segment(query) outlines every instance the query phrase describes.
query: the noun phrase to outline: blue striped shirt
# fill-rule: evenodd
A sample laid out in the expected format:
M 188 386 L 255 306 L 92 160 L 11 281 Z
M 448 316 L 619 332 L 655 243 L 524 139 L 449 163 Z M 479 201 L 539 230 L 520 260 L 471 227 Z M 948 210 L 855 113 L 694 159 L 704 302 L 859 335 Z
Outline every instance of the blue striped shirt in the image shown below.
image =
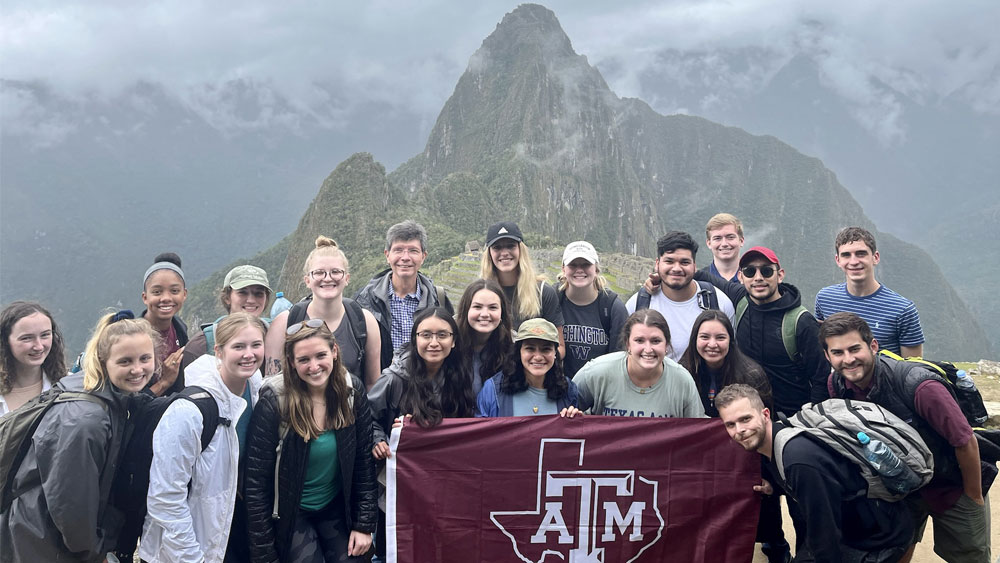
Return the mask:
M 420 301 L 421 293 L 421 283 L 416 283 L 416 291 L 401 298 L 397 296 L 390 286 L 389 304 L 392 321 L 390 329 L 390 333 L 394 351 L 399 349 L 409 341 L 414 315 Z
M 888 349 L 898 354 L 901 346 L 917 346 L 924 343 L 924 337 L 920 323 L 918 312 L 913 302 L 882 285 L 873 294 L 862 297 L 853 296 L 847 291 L 846 282 L 822 288 L 817 295 L 815 303 L 815 315 L 818 320 L 822 320 L 837 312 L 851 312 L 857 314 L 868 323 L 880 348 Z

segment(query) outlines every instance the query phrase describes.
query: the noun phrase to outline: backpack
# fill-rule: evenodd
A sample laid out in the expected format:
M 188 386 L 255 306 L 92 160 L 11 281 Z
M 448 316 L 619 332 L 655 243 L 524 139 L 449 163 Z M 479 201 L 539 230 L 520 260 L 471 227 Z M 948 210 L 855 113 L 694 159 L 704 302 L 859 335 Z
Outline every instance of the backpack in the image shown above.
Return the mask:
M 709 282 L 699 280 L 695 280 L 699 287 L 697 294 L 698 303 L 702 310 L 720 310 L 717 293 L 717 288 Z M 641 286 L 637 294 L 635 310 L 649 309 L 652 295 Z
M 116 506 L 128 515 L 132 522 L 127 522 L 119 537 L 117 552 L 130 553 L 134 551 L 136 543 L 142 531 L 142 525 L 146 512 L 146 500 L 148 491 L 150 469 L 153 457 L 152 442 L 153 434 L 166 409 L 175 401 L 181 399 L 191 401 L 199 410 L 203 419 L 203 429 L 200 437 L 201 451 L 205 451 L 213 439 L 219 426 L 231 426 L 234 422 L 219 415 L 218 405 L 212 395 L 205 389 L 197 386 L 190 386 L 167 398 L 149 401 L 141 415 L 133 418 L 133 431 L 121 459 L 114 487 L 114 498 Z
M 367 327 L 362 308 L 351 298 L 343 297 L 342 299 L 345 310 L 345 319 L 348 323 L 352 336 L 359 351 L 359 365 L 365 366 L 365 358 L 367 338 Z M 294 305 L 289 311 L 286 327 L 294 325 L 307 319 L 307 307 L 313 296 L 308 295 Z
M 99 404 L 107 411 L 109 407 L 105 400 L 88 392 L 70 391 L 54 386 L 40 395 L 0 418 L 0 513 L 7 513 L 15 497 L 13 489 L 13 481 L 20 466 L 29 451 L 34 433 L 45 415 L 55 404 L 76 401 L 87 401 Z M 110 489 L 110 480 L 105 487 L 104 476 L 102 476 L 102 489 L 106 491 Z M 106 493 L 102 498 L 102 508 L 107 498 Z M 105 463 L 112 463 L 116 461 L 109 458 Z
M 802 365 L 802 358 L 797 348 L 796 331 L 798 322 L 802 315 L 809 311 L 803 306 L 799 306 L 786 310 L 782 318 L 781 327 L 781 335 L 784 348 L 789 359 L 797 365 Z M 735 309 L 735 314 L 734 331 L 736 330 L 749 305 L 748 297 L 744 296 L 737 303 Z
M 598 309 L 601 325 L 610 340 L 611 335 L 611 311 L 615 302 L 618 297 L 616 293 L 608 289 L 599 292 L 597 300 L 598 305 Z M 567 298 L 564 290 L 557 290 L 559 300 L 560 308 L 564 310 Z
M 860 491 L 859 496 L 865 495 L 869 498 L 897 501 L 906 496 L 895 494 L 887 489 L 880 476 L 868 462 L 863 447 L 857 439 L 857 433 L 863 431 L 873 440 L 877 439 L 885 443 L 899 459 L 913 470 L 921 479 L 921 486 L 926 485 L 933 476 L 933 455 L 915 429 L 884 408 L 874 403 L 844 399 L 829 399 L 823 402 L 804 406 L 798 413 L 789 418 L 781 415 L 780 419 L 787 427 L 774 435 L 773 456 L 782 480 L 786 479 L 782 457 L 784 447 L 791 438 L 803 434 L 856 464 L 868 484 L 866 491 Z
M 950 384 L 949 386 L 954 395 L 959 406 L 972 427 L 980 427 L 985 423 L 989 416 L 979 389 L 963 389 L 956 384 L 958 368 L 951 362 L 930 360 L 918 357 L 904 358 L 886 349 L 880 349 L 879 354 L 898 361 L 910 362 L 924 367 L 939 376 Z

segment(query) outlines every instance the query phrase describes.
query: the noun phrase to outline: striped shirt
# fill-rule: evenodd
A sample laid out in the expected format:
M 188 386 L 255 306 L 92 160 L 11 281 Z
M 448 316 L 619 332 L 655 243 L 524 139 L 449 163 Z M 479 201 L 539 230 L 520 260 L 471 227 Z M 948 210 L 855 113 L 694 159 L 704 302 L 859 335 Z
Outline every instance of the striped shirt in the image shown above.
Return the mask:
M 837 312 L 851 312 L 857 314 L 868 323 L 880 348 L 887 349 L 899 354 L 901 346 L 917 346 L 925 342 L 918 313 L 914 303 L 883 285 L 871 295 L 860 297 L 853 296 L 847 291 L 846 282 L 822 288 L 817 295 L 815 303 L 815 315 L 818 320 L 822 320 Z

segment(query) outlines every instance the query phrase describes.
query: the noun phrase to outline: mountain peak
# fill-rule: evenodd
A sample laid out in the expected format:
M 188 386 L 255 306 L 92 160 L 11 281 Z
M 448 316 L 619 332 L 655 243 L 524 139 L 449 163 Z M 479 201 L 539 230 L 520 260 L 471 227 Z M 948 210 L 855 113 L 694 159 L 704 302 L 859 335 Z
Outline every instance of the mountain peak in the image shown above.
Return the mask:
M 483 41 L 483 48 L 487 49 L 495 56 L 509 55 L 521 51 L 526 47 L 542 47 L 544 54 L 552 55 L 575 56 L 570 40 L 561 27 L 555 14 L 543 6 L 535 4 L 522 4 L 510 13 L 506 14 L 493 33 Z

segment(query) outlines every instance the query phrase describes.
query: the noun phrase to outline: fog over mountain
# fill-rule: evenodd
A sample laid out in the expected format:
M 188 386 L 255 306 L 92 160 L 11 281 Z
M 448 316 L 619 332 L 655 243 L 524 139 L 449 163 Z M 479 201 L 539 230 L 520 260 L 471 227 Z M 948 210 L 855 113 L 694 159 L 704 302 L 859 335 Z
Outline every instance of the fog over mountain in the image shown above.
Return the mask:
M 0 27 L 0 302 L 31 296 L 52 306 L 75 345 L 81 344 L 100 307 L 119 303 L 137 308 L 141 273 L 159 250 L 181 252 L 190 278 L 196 280 L 235 259 L 263 249 L 293 230 L 320 181 L 352 152 L 369 151 L 391 170 L 423 149 L 436 117 L 481 41 L 514 5 L 487 1 L 474 7 L 438 1 L 402 7 L 385 3 L 272 5 L 261 1 L 234 8 L 181 2 L 165 8 L 138 4 L 5 2 Z M 994 32 L 1000 22 L 1000 6 L 985 0 L 958 5 L 845 2 L 827 7 L 785 2 L 702 2 L 550 3 L 579 53 L 588 56 L 617 95 L 641 98 L 660 114 L 687 113 L 782 139 L 804 153 L 821 158 L 880 228 L 928 248 L 980 319 L 988 319 L 993 300 L 982 299 L 1000 261 L 982 254 L 997 251 L 985 241 L 995 237 L 1000 184 L 996 154 L 1000 154 L 1000 48 Z M 1000 330 L 983 321 L 997 349 Z

